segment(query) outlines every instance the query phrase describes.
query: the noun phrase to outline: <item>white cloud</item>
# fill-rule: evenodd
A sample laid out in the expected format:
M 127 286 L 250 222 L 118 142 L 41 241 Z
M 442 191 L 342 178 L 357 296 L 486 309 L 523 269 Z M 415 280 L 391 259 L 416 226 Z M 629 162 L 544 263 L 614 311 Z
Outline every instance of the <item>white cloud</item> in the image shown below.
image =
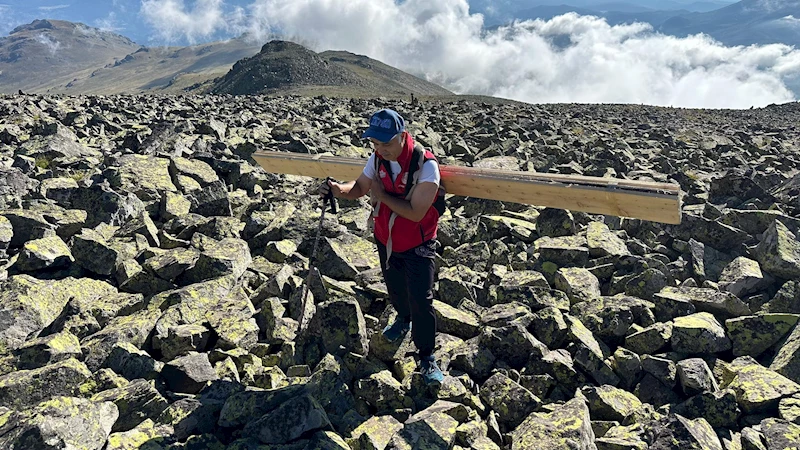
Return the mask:
M 60 4 L 62 5 L 45 6 L 41 6 L 36 9 L 38 9 L 42 11 L 51 11 L 55 10 L 68 8 L 70 5 L 66 4 Z
M 194 2 L 194 7 L 188 10 L 183 0 L 142 0 L 140 12 L 143 16 L 145 21 L 155 29 L 159 38 L 169 42 L 177 41 L 184 38 L 193 44 L 204 38 L 208 37 L 220 30 L 225 30 L 226 26 L 223 10 L 223 0 L 198 0 Z
M 609 26 L 603 19 L 570 13 L 547 21 L 540 20 L 520 22 L 492 31 L 484 30 L 482 14 L 471 14 L 466 0 L 408 0 L 398 3 L 393 0 L 256 0 L 246 8 L 227 12 L 222 1 L 198 0 L 190 13 L 178 0 L 145 0 L 151 18 L 157 10 L 165 19 L 153 23 L 161 36 L 195 38 L 219 31 L 249 32 L 263 41 L 275 33 L 290 37 L 318 51 L 329 49 L 344 50 L 366 55 L 415 74 L 420 74 L 459 93 L 487 94 L 532 102 L 636 103 L 692 107 L 744 108 L 794 100 L 794 96 L 785 84 L 800 75 L 800 51 L 784 45 L 726 47 L 702 35 L 678 38 L 657 34 L 646 24 Z
M 45 46 L 52 56 L 54 57 L 61 45 L 59 41 L 55 40 L 50 36 L 43 33 L 37 34 L 36 40 L 40 43 Z
M 116 16 L 116 13 L 112 11 L 105 18 L 99 19 L 95 21 L 95 26 L 99 29 L 103 31 L 112 32 L 118 32 L 124 29 L 119 23 Z

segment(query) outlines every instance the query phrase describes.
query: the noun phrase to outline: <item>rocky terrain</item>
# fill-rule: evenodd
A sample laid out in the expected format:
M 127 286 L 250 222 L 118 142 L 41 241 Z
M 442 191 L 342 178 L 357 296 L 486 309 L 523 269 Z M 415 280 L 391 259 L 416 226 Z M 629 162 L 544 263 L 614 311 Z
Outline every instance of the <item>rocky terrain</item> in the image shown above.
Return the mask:
M 782 449 L 800 446 L 800 146 L 800 106 L 792 104 L 742 111 L 685 110 L 625 105 L 524 105 L 465 101 L 386 104 L 376 100 L 221 95 L 165 97 L 0 96 L 0 448 L 9 449 L 533 449 Z M 415 136 L 449 164 L 678 182 L 684 192 L 684 222 L 676 226 L 453 196 L 441 225 L 435 307 L 439 325 L 436 355 L 447 375 L 441 387 L 425 387 L 416 369 L 412 339 L 390 345 L 379 332 L 392 317 L 367 225 L 367 200 L 341 201 L 338 215 L 326 214 L 316 262 L 322 277 L 305 277 L 321 210 L 313 191 L 318 180 L 265 173 L 250 158 L 257 149 L 367 157 L 370 151 L 359 138 L 371 112 L 390 105 L 405 115 Z M 306 278 L 313 299 L 303 311 L 301 297 Z M 299 319 L 308 319 L 308 329 L 298 334 Z

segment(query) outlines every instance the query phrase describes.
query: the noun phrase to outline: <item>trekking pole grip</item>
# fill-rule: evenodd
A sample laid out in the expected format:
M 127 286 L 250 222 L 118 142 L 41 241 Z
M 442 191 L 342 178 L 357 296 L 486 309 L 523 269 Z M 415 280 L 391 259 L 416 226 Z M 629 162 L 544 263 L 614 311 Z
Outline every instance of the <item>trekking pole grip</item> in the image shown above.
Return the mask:
M 330 188 L 327 195 L 326 194 L 325 199 L 329 201 L 330 207 L 330 211 L 334 214 L 338 213 L 337 212 L 337 204 L 330 185 L 331 180 L 332 181 L 336 181 L 331 178 L 332 177 L 327 177 L 326 180 Z

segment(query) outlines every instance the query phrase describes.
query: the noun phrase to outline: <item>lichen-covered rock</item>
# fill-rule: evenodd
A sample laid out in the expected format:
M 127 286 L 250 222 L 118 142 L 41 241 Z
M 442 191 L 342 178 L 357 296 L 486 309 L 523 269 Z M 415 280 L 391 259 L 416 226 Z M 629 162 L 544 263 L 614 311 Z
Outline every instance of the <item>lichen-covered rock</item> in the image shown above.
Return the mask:
M 0 288 L 0 345 L 10 349 L 16 349 L 31 337 L 36 335 L 54 322 L 71 298 L 87 301 L 115 293 L 115 289 L 107 283 L 89 279 L 66 278 L 59 280 L 40 280 L 27 275 L 14 276 L 3 282 Z
M 83 363 L 73 358 L 58 363 L 31 370 L 19 370 L 0 377 L 0 406 L 10 407 L 16 409 L 21 409 L 33 406 L 42 401 L 61 396 L 78 396 L 80 385 L 90 378 L 92 374 Z
M 637 410 L 642 406 L 641 401 L 632 394 L 621 389 L 610 386 L 602 386 L 598 387 L 586 387 L 581 389 L 582 394 L 586 397 L 593 420 L 603 420 L 624 422 Z
M 56 236 L 50 236 L 26 242 L 23 246 L 16 261 L 12 267 L 23 272 L 31 272 L 48 268 L 56 268 L 65 266 L 75 261 L 68 247 L 60 237 Z
M 756 249 L 756 255 L 761 266 L 765 271 L 775 276 L 790 280 L 800 278 L 800 243 L 794 233 L 788 229 L 784 223 L 776 219 L 764 234 L 761 241 Z
M 719 388 L 717 383 L 711 370 L 703 359 L 699 358 L 691 358 L 682 360 L 677 363 L 677 378 L 682 389 L 685 395 L 690 396 L 698 393 L 707 392 L 716 392 Z
M 294 241 L 286 239 L 288 240 L 274 241 L 269 243 L 265 246 L 263 254 L 267 260 L 277 263 L 284 263 L 298 248 L 297 244 Z
M 9 247 L 14 234 L 13 226 L 9 220 L 4 216 L 0 215 L 0 252 L 5 252 Z
M 158 236 L 158 230 L 148 213 L 142 212 L 128 220 L 115 232 L 115 237 L 134 237 L 138 235 L 144 236 L 151 247 L 160 247 L 160 242 Z
M 557 450 L 596 450 L 595 437 L 591 424 L 589 409 L 582 398 L 575 398 L 556 408 L 551 413 L 534 413 L 528 416 L 514 431 L 509 434 L 511 441 L 510 445 L 513 450 L 521 449 L 542 448 Z
M 211 432 L 215 430 L 217 418 L 218 414 L 222 407 L 222 402 L 209 400 L 203 401 L 195 399 L 181 399 L 171 404 L 163 410 L 155 422 L 170 426 L 174 431 L 174 437 L 178 440 L 183 440 L 192 435 L 198 435 L 204 432 Z
M 730 389 L 726 389 L 721 391 L 713 392 L 707 391 L 696 395 L 675 406 L 672 411 L 685 417 L 690 419 L 703 418 L 713 427 L 718 428 L 736 428 L 741 412 L 736 399 L 736 395 L 734 391 Z
M 308 395 L 302 395 L 290 399 L 279 406 L 279 407 L 247 425 L 244 430 L 244 434 L 256 435 L 260 441 L 266 444 L 286 444 L 311 431 L 323 429 L 330 426 L 330 422 L 324 410 L 314 398 Z
M 762 286 L 765 280 L 757 261 L 744 257 L 738 257 L 731 262 L 722 272 L 719 279 L 719 283 L 720 289 L 727 291 L 740 298 L 757 290 Z
M 116 405 L 119 413 L 119 418 L 114 424 L 111 431 L 115 432 L 130 431 L 148 419 L 155 419 L 168 407 L 168 402 L 155 388 L 153 383 L 139 378 L 124 386 L 100 392 L 90 398 L 95 402 L 111 402 Z
M 554 208 L 545 208 L 541 212 L 536 221 L 536 230 L 540 236 L 557 237 L 571 235 L 575 233 L 575 222 L 571 213 L 567 210 Z
M 129 245 L 121 244 L 115 244 L 109 241 L 100 233 L 92 229 L 83 228 L 81 232 L 73 237 L 71 244 L 71 252 L 77 264 L 86 269 L 97 274 L 106 276 L 114 274 L 116 266 L 121 261 L 135 257 L 135 248 Z
M 393 435 L 403 428 L 403 424 L 390 415 L 371 417 L 361 424 L 351 432 L 351 438 L 347 440 L 348 445 L 354 450 L 366 450 L 385 449 L 391 440 Z
M 568 326 L 561 311 L 557 308 L 553 307 L 548 307 L 540 310 L 535 313 L 532 319 L 530 327 L 535 337 L 543 343 L 549 348 L 559 348 L 566 338 L 568 331 Z
M 222 427 L 232 428 L 236 427 L 240 428 L 273 410 L 288 400 L 301 395 L 305 392 L 305 387 L 300 385 L 290 385 L 278 389 L 266 390 L 255 388 L 250 388 L 245 391 L 229 394 L 224 400 L 224 405 L 220 413 L 218 424 Z
M 357 399 L 361 399 L 374 407 L 380 413 L 410 407 L 413 403 L 412 399 L 406 395 L 402 385 L 396 380 L 388 370 L 383 370 L 376 373 L 370 374 L 367 378 L 363 378 L 355 381 L 353 392 Z
M 161 341 L 169 335 L 169 328 L 186 324 L 208 324 L 218 337 L 217 347 L 225 349 L 241 348 L 248 349 L 258 341 L 259 328 L 254 317 L 256 310 L 234 275 L 230 275 L 205 281 L 160 294 L 158 298 L 166 303 L 161 307 L 166 309 L 158 320 L 153 341 L 154 348 L 159 349 Z
M 725 324 L 727 331 L 732 343 L 733 356 L 747 356 L 757 357 L 777 343 L 793 329 L 797 323 L 800 316 L 792 314 L 781 314 L 767 313 L 754 316 L 739 317 L 727 320 Z
M 612 233 L 607 225 L 601 222 L 590 222 L 587 227 L 586 233 L 590 255 L 594 258 L 609 256 L 613 256 L 617 257 L 631 255 L 624 240 Z
M 675 318 L 673 322 L 673 331 L 671 339 L 672 349 L 677 352 L 692 354 L 710 354 L 731 350 L 731 342 L 722 326 L 710 313 L 701 312 L 687 316 Z
M 197 393 L 205 386 L 207 382 L 218 379 L 217 375 L 208 359 L 208 355 L 204 353 L 196 353 L 192 352 L 185 356 L 175 359 L 164 365 L 161 374 L 170 389 L 175 392 L 190 393 Z
M 166 425 L 156 425 L 153 420 L 147 419 L 134 429 L 126 432 L 113 433 L 108 436 L 107 444 L 104 450 L 133 450 L 148 449 L 159 450 L 166 449 L 174 441 L 171 437 L 174 433 L 173 429 Z
M 796 326 L 780 346 L 776 354 L 769 367 L 776 372 L 796 382 L 800 383 L 800 328 Z
M 193 323 L 173 326 L 167 328 L 167 336 L 163 337 L 155 336 L 153 340 L 158 340 L 158 345 L 164 358 L 168 361 L 180 356 L 186 355 L 190 352 L 201 352 L 206 349 L 211 333 L 209 329 L 201 324 Z
M 514 368 L 520 368 L 524 366 L 530 358 L 541 358 L 549 351 L 545 345 L 539 341 L 522 326 L 519 324 L 512 324 L 501 328 L 485 327 L 480 337 L 481 344 L 490 350 L 495 357 L 504 361 Z
M 41 403 L 29 410 L 19 413 L 15 412 L 0 416 L 0 447 L 7 449 L 35 448 L 39 449 L 52 448 L 99 450 L 103 448 L 118 416 L 117 407 L 111 402 L 95 402 L 80 398 L 59 396 Z
M 800 395 L 796 394 L 791 397 L 781 399 L 779 403 L 779 414 L 780 418 L 793 423 L 797 423 L 800 422 Z
M 599 297 L 593 300 L 576 304 L 571 308 L 570 313 L 577 318 L 597 337 L 610 343 L 619 341 L 628 334 L 629 330 L 633 325 L 646 326 L 652 325 L 655 321 L 651 311 L 653 304 L 639 298 L 618 294 L 619 295 Z
M 128 342 L 119 342 L 113 346 L 111 352 L 105 362 L 105 366 L 129 380 L 144 379 L 150 380 L 157 378 L 163 366 L 163 362 L 157 361 L 146 352 L 138 348 L 134 345 Z
M 118 316 L 113 319 L 101 330 L 81 340 L 81 346 L 85 357 L 84 361 L 91 371 L 95 371 L 101 368 L 117 343 L 127 342 L 139 348 L 143 347 L 148 338 L 152 332 L 161 313 L 159 308 L 147 308 L 125 316 Z
M 599 279 L 586 268 L 560 268 L 555 275 L 555 287 L 568 295 L 573 304 L 592 300 L 601 296 Z
M 800 314 L 800 282 L 796 281 L 786 281 L 781 287 L 772 299 L 762 306 L 762 312 L 773 313 L 783 313 Z
M 468 374 L 475 380 L 485 380 L 489 375 L 491 370 L 494 365 L 496 358 L 491 351 L 480 343 L 481 338 L 478 337 L 468 340 L 454 349 L 451 354 L 450 367 Z
M 663 299 L 667 298 L 677 301 L 685 301 L 693 304 L 697 312 L 705 312 L 710 313 L 722 320 L 735 317 L 752 314 L 749 308 L 744 302 L 734 295 L 728 292 L 722 292 L 712 289 L 705 288 L 685 287 L 666 287 L 660 291 L 657 295 Z
M 219 180 L 218 175 L 210 165 L 203 161 L 195 159 L 191 159 L 180 157 L 171 157 L 169 168 L 169 173 L 174 176 L 181 175 L 188 176 L 199 182 L 203 186 L 207 185 Z
M 480 392 L 481 399 L 493 410 L 497 412 L 500 424 L 510 430 L 515 428 L 531 413 L 537 410 L 541 404 L 540 399 L 514 381 L 501 373 L 497 373 L 483 383 Z
M 595 441 L 598 450 L 619 450 L 623 449 L 630 450 L 648 450 L 648 445 L 643 439 L 645 431 L 640 423 L 626 426 L 617 425 L 610 428 L 602 437 L 598 437 Z
M 664 349 L 669 345 L 672 335 L 672 330 L 673 326 L 672 322 L 663 323 L 659 322 L 629 335 L 625 339 L 625 347 L 630 350 L 640 355 L 651 354 L 655 354 Z
M 134 154 L 120 156 L 117 162 L 118 166 L 115 170 L 109 170 L 107 176 L 112 188 L 118 188 L 122 192 L 132 192 L 145 203 L 152 202 L 160 198 L 160 192 L 173 192 L 177 191 L 169 172 L 170 161 L 168 159 L 143 155 Z
M 323 274 L 332 278 L 342 280 L 355 280 L 356 275 L 361 271 L 379 266 L 378 256 L 371 242 L 354 235 L 346 233 L 336 238 L 325 238 L 320 240 L 319 245 L 317 262 L 319 271 Z
M 197 250 L 189 248 L 178 248 L 168 250 L 162 253 L 158 253 L 147 259 L 142 265 L 144 269 L 154 274 L 164 280 L 173 281 L 194 265 L 199 258 L 200 253 Z
M 761 426 L 767 445 L 768 449 L 787 449 L 800 447 L 800 425 L 788 422 L 780 419 L 772 418 L 768 418 L 761 422 Z
M 369 349 L 369 344 L 365 321 L 359 303 L 355 299 L 351 298 L 346 300 L 336 300 L 320 304 L 313 320 L 314 324 L 308 326 L 321 336 L 321 340 L 326 353 L 341 355 L 347 352 L 353 352 L 357 354 L 366 355 Z
M 46 220 L 42 213 L 37 211 L 23 210 L 3 210 L 2 215 L 11 225 L 11 229 L 13 232 L 12 238 L 8 244 L 10 248 L 18 248 L 23 246 L 26 242 L 50 236 L 56 235 L 55 226 Z M 6 226 L 6 234 L 8 229 Z
M 455 441 L 457 427 L 459 422 L 447 413 L 423 410 L 408 419 L 401 430 L 394 434 L 386 448 L 388 450 L 409 450 L 427 448 L 451 448 Z
M 244 240 L 233 238 L 227 238 L 204 246 L 193 267 L 185 271 L 180 278 L 180 283 L 186 285 L 229 275 L 240 277 L 248 267 L 252 260 L 248 244 Z
M 650 432 L 652 436 L 650 447 L 648 448 L 661 450 L 679 448 L 698 448 L 708 450 L 723 450 L 722 445 L 714 430 L 704 418 L 700 418 L 692 420 L 686 418 L 679 415 L 671 415 L 652 425 Z
M 455 308 L 437 300 L 433 300 L 433 306 L 437 321 L 437 330 L 463 339 L 469 339 L 480 334 L 480 323 L 478 317 L 473 313 Z
M 71 358 L 81 359 L 82 355 L 79 341 L 77 337 L 68 332 L 61 332 L 28 341 L 15 351 L 18 358 L 17 365 L 18 369 L 34 369 L 59 362 Z
M 748 414 L 774 410 L 782 398 L 792 396 L 800 391 L 800 385 L 776 372 L 762 366 L 751 357 L 744 356 L 735 359 L 728 367 L 735 375 L 727 387 L 735 392 L 740 408 Z

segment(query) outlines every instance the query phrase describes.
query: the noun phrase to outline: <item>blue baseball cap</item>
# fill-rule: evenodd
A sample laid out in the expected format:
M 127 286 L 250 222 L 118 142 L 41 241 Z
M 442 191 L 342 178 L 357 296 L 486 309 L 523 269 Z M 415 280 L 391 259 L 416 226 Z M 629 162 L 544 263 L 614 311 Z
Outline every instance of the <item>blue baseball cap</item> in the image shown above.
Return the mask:
M 388 142 L 394 137 L 405 130 L 405 123 L 403 118 L 396 111 L 389 109 L 382 109 L 371 116 L 369 128 L 364 133 L 362 138 L 373 138 L 381 142 Z

